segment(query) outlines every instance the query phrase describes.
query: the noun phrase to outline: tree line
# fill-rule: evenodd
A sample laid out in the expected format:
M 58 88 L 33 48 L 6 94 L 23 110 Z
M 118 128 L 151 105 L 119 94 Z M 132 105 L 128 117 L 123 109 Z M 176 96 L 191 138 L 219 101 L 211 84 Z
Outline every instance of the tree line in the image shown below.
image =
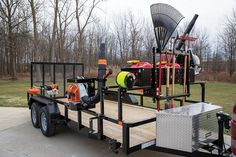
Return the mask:
M 95 68 L 97 64 L 99 46 L 101 42 L 105 42 L 108 61 L 111 66 L 122 66 L 126 64 L 127 60 L 134 59 L 139 59 L 147 61 L 151 61 L 152 52 L 152 48 L 156 43 L 152 23 L 144 18 L 136 17 L 132 11 L 128 11 L 115 17 L 107 23 L 104 23 L 101 17 L 96 16 L 99 12 L 102 13 L 102 9 L 99 5 L 104 2 L 101 0 L 52 0 L 48 1 L 36 0 L 0 0 L 0 76 L 11 76 L 12 79 L 17 79 L 17 73 L 28 73 L 30 62 L 36 61 L 59 62 L 80 62 L 84 63 L 87 71 Z M 223 71 L 227 71 L 232 76 L 235 70 L 236 64 L 236 13 L 232 11 L 232 15 L 228 16 L 227 20 L 224 22 L 225 26 L 217 36 L 217 42 L 213 45 L 209 40 L 209 34 L 203 29 L 195 27 L 192 36 L 199 38 L 193 45 L 193 51 L 199 56 L 202 63 L 202 69 L 206 71 L 212 71 L 216 72 Z

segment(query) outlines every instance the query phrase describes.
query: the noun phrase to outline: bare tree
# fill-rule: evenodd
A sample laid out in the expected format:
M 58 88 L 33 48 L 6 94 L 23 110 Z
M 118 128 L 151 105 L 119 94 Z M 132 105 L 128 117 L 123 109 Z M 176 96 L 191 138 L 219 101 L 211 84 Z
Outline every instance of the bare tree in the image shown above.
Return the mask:
M 227 17 L 227 19 L 225 23 L 225 27 L 223 31 L 219 34 L 219 38 L 220 38 L 222 44 L 221 45 L 223 50 L 225 51 L 228 64 L 228 70 L 231 77 L 235 71 L 236 55 L 236 13 L 234 9 L 231 16 Z
M 16 32 L 16 28 L 25 21 L 29 18 L 29 15 L 25 16 L 24 11 L 24 5 L 23 1 L 19 0 L 1 0 L 0 3 L 0 17 L 2 20 L 6 25 L 6 41 L 7 43 L 6 48 L 6 52 L 7 56 L 9 53 L 9 61 L 7 66 L 9 66 L 9 72 L 12 78 L 13 79 L 17 79 L 16 62 L 16 56 L 17 56 L 14 45 L 14 41 Z
M 58 28 L 57 32 L 58 52 L 56 56 L 57 56 L 58 60 L 64 62 L 66 59 L 65 55 L 67 44 L 66 46 L 67 34 L 68 28 L 71 23 L 73 20 L 74 16 L 74 12 L 69 11 L 71 10 L 71 2 L 68 0 L 63 0 L 65 1 L 60 1 L 61 5 L 58 10 Z
M 40 4 L 37 0 L 35 3 L 35 0 L 28 0 L 28 1 L 30 5 L 31 13 L 32 17 L 33 31 L 33 45 L 34 49 L 32 53 L 32 60 L 34 61 L 38 60 L 39 62 L 40 58 L 40 53 L 38 52 L 39 50 L 38 45 L 39 47 L 39 40 L 40 42 L 39 38 L 38 29 L 38 24 L 37 13 L 40 6 Z M 37 59 L 36 57 L 37 55 Z
M 152 60 L 152 48 L 154 47 L 155 43 L 155 39 L 154 32 L 153 28 L 152 23 L 150 23 L 146 22 L 143 30 L 143 43 L 145 54 L 144 60 L 145 59 L 151 62 Z
M 223 54 L 219 46 L 219 43 L 217 43 L 215 50 L 213 53 L 212 61 L 211 66 L 212 72 L 218 73 L 222 71 L 223 69 L 224 71 L 223 66 L 223 60 L 224 56 L 223 58 L 224 52 Z
M 40 9 L 41 5 L 38 0 L 34 1 L 36 0 L 28 0 L 28 1 L 30 5 L 31 13 L 32 17 L 33 33 L 33 44 L 32 57 L 32 61 L 41 61 L 42 59 L 42 55 L 39 50 L 40 42 L 38 28 L 38 19 L 37 14 L 38 16 L 38 10 Z M 37 66 L 37 79 L 39 80 L 41 76 L 42 76 L 41 71 L 39 66 Z
M 117 52 L 117 44 L 115 35 L 112 33 L 110 33 L 107 38 L 107 47 L 108 57 L 110 60 L 110 64 L 117 66 L 118 65 Z
M 94 15 L 93 14 L 94 11 L 102 0 L 91 0 L 93 1 L 85 0 L 75 0 L 76 4 L 76 17 L 78 33 L 78 52 L 77 57 L 81 59 L 79 60 L 82 61 L 84 60 L 85 52 L 84 44 L 85 40 L 85 31 L 87 27 L 90 23 L 94 22 L 95 18 L 96 19 Z
M 131 51 L 131 59 L 135 59 L 139 56 L 141 56 L 137 53 L 139 53 L 139 48 L 142 37 L 141 34 L 143 23 L 141 23 L 141 21 L 137 19 L 135 19 L 135 17 L 132 12 L 130 12 L 128 13 L 129 33 L 129 39 Z
M 50 51 L 49 49 L 50 54 L 50 58 L 51 62 L 55 62 L 56 60 L 55 43 L 56 45 L 56 35 L 58 27 L 57 24 L 58 16 L 59 0 L 54 0 L 54 8 L 53 6 L 54 14 L 53 26 L 52 33 L 50 43 Z
M 5 66 L 6 63 L 8 65 L 8 53 L 7 55 L 5 51 L 6 45 L 6 35 L 5 31 L 6 29 L 5 24 L 1 18 L 0 19 L 0 74 L 4 75 L 5 74 L 9 73 L 8 67 L 9 66 Z
M 122 65 L 126 62 L 128 58 L 128 54 L 129 44 L 127 36 L 128 34 L 128 19 L 127 14 L 123 14 L 123 16 L 118 18 L 114 21 L 114 33 L 116 36 L 116 38 L 118 45 L 119 56 L 121 61 L 121 65 Z
M 197 39 L 195 43 L 194 45 L 193 43 L 193 51 L 199 58 L 202 65 L 205 70 L 208 70 L 209 68 L 209 61 L 211 58 L 211 49 L 209 39 L 209 35 L 207 31 L 208 30 L 203 29 L 199 29 L 195 28 L 195 32 L 193 34 L 194 37 L 197 37 Z

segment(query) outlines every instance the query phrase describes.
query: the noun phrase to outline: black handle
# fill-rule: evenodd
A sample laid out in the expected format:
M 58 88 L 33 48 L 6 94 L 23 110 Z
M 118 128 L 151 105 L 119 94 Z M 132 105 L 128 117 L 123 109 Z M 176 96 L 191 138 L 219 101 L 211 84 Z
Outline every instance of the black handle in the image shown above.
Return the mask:
M 104 79 L 105 79 L 112 74 L 112 69 L 110 68 L 109 67 L 108 72 L 104 77 Z
M 195 14 L 193 18 L 189 24 L 183 35 L 184 36 L 185 36 L 190 33 L 199 15 L 197 14 Z M 180 50 L 183 45 L 185 41 L 185 39 L 182 39 L 179 43 L 176 48 L 176 50 Z

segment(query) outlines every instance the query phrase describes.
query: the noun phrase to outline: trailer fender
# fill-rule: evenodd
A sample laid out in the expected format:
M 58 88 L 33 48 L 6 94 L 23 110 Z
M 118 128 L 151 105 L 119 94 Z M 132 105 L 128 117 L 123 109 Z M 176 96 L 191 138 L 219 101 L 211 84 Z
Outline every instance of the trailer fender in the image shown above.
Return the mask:
M 47 102 L 47 107 L 49 115 L 50 115 L 51 119 L 55 119 L 59 117 L 60 113 L 58 106 L 56 102 L 49 102 L 48 104 Z
M 41 107 L 46 106 L 47 106 L 47 109 L 51 119 L 55 119 L 59 117 L 60 115 L 60 113 L 57 103 L 49 99 L 39 96 L 33 96 L 35 97 L 31 97 L 28 103 L 29 107 L 30 110 L 31 108 L 31 106 L 33 102 L 37 102 L 39 103 Z

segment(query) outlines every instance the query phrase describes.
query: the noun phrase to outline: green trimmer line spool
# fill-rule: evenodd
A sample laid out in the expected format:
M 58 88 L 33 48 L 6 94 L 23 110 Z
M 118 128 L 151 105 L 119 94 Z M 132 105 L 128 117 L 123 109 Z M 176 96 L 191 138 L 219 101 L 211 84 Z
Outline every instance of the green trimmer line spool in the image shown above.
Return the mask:
M 135 82 L 135 75 L 132 73 L 126 71 L 122 71 L 117 75 L 116 80 L 116 82 L 120 87 L 125 88 L 132 88 L 134 86 Z

